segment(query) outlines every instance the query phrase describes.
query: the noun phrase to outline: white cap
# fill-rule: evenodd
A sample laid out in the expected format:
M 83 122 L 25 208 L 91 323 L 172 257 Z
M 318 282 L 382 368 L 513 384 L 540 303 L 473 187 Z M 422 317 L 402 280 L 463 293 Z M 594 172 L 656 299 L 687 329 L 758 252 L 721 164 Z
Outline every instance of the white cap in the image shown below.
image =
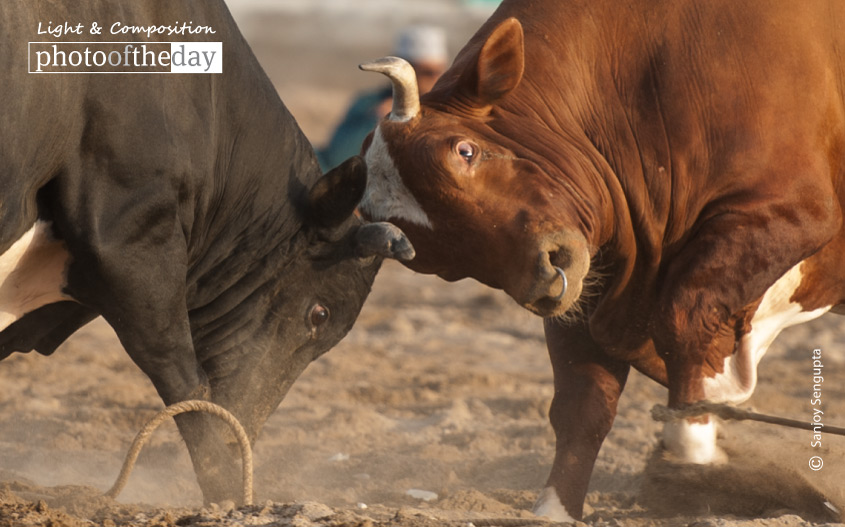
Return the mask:
M 441 27 L 428 25 L 418 25 L 408 27 L 402 30 L 397 39 L 395 54 L 400 57 L 410 62 L 437 62 L 446 63 L 448 59 L 445 31 Z

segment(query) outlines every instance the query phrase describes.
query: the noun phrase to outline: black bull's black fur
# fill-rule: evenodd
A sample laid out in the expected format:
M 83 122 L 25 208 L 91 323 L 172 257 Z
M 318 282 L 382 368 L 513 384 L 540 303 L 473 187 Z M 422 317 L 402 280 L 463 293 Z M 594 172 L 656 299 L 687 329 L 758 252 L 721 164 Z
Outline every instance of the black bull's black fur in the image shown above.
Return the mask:
M 363 164 L 355 158 L 322 178 L 313 151 L 256 60 L 221 0 L 90 0 L 62 3 L 41 0 L 0 3 L 0 222 L 0 255 L 39 220 L 52 222 L 53 235 L 62 240 L 70 256 L 63 293 L 73 300 L 53 303 L 30 312 L 0 332 L 0 359 L 16 351 L 49 354 L 77 329 L 100 314 L 113 327 L 131 358 L 150 378 L 165 404 L 196 397 L 212 400 L 231 410 L 243 423 L 252 441 L 301 371 L 347 333 L 358 314 L 383 257 L 408 258 L 413 252 L 401 232 L 386 223 L 365 226 L 352 214 L 366 183 Z M 214 28 L 215 35 L 162 37 L 161 41 L 190 40 L 223 42 L 223 75 L 28 75 L 26 42 L 46 39 L 36 34 L 38 23 L 60 22 L 149 25 L 189 21 Z M 239 499 L 239 473 L 222 426 L 211 417 L 188 413 L 177 418 L 206 500 Z M 55 40 L 95 40 L 85 33 Z M 131 34 L 126 40 L 146 40 Z M 102 41 L 119 39 L 105 34 Z

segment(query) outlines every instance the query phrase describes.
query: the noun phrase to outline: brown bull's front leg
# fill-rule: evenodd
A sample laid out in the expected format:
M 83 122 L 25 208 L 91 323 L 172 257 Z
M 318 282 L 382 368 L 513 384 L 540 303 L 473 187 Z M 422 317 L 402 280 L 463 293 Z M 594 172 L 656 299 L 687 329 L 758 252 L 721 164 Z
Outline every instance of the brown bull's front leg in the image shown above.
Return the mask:
M 556 435 L 556 452 L 551 473 L 534 509 L 535 514 L 559 521 L 570 521 L 582 518 L 583 504 L 593 467 L 602 443 L 614 421 L 618 401 L 625 384 L 629 370 L 629 365 L 608 358 L 590 336 L 586 323 L 570 326 L 548 319 L 545 324 L 546 338 L 554 373 L 555 394 L 550 411 L 550 420 Z
M 828 243 L 841 226 L 841 213 L 824 190 L 824 179 L 819 179 L 817 192 L 794 193 L 777 202 L 766 200 L 724 203 L 696 225 L 690 238 L 667 266 L 659 298 L 660 305 L 651 324 L 651 334 L 657 352 L 665 362 L 669 392 L 668 404 L 672 408 L 682 408 L 708 398 L 703 381 L 721 371 L 725 359 L 734 352 L 740 338 L 743 313 L 755 306 L 769 288 L 793 267 Z M 715 445 L 715 423 L 707 416 L 668 423 L 664 429 L 664 445 L 682 461 L 704 464 L 720 460 L 723 456 Z M 749 191 L 747 195 L 753 197 L 756 193 Z

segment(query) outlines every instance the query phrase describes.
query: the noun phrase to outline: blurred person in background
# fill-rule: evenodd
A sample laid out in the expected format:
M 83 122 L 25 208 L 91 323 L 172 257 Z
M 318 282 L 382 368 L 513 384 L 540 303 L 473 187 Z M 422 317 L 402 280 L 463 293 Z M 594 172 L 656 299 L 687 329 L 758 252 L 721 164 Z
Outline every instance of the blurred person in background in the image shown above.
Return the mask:
M 322 169 L 326 171 L 338 165 L 349 157 L 359 154 L 364 139 L 375 127 L 380 120 L 390 112 L 392 105 L 392 90 L 389 84 L 381 88 L 358 95 L 349 108 L 343 119 L 334 131 L 328 144 L 317 152 Z M 448 56 L 445 31 L 440 27 L 428 25 L 415 25 L 404 28 L 399 34 L 393 54 L 406 60 L 414 67 L 417 77 L 420 95 L 429 91 L 448 66 Z

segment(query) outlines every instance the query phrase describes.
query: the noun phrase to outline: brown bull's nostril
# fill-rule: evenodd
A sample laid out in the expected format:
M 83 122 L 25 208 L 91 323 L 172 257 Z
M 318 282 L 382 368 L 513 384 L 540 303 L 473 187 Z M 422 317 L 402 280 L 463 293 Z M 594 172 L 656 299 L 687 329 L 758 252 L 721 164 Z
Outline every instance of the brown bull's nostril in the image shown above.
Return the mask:
M 559 274 L 562 281 L 562 285 L 561 292 L 552 299 L 556 302 L 561 301 L 567 291 L 568 287 L 568 283 L 566 275 L 564 271 L 559 267 L 555 266 L 554 269 Z
M 564 248 L 559 248 L 549 252 L 549 258 L 550 262 L 553 266 L 562 268 L 563 269 L 569 268 L 572 263 L 572 256 L 571 251 Z

